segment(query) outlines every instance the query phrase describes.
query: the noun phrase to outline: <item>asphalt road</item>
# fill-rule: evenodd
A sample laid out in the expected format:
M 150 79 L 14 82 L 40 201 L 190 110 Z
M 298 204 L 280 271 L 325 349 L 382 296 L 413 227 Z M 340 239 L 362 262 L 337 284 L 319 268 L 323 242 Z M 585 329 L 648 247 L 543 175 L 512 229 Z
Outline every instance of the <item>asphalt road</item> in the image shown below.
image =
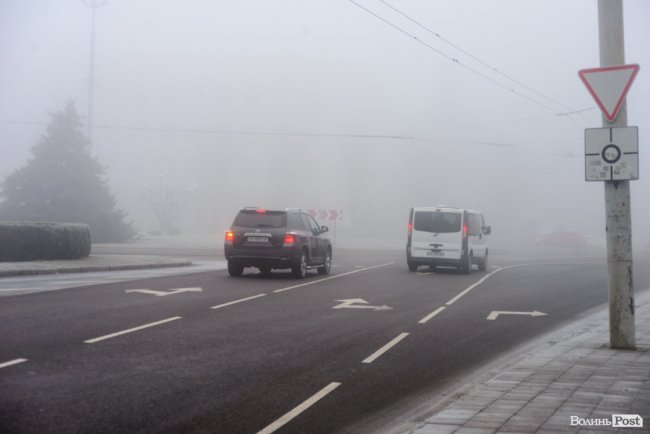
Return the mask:
M 493 259 L 489 270 L 465 275 L 452 270 L 409 272 L 399 251 L 336 256 L 331 276 L 311 275 L 299 281 L 280 271 L 266 278 L 250 270 L 243 278 L 230 278 L 224 270 L 87 286 L 1 298 L 0 307 L 0 432 L 22 433 L 101 432 L 157 432 L 254 433 L 263 430 L 290 433 L 373 432 L 390 423 L 400 412 L 508 351 L 545 332 L 578 318 L 582 313 L 607 302 L 607 273 L 603 260 L 577 259 L 541 263 Z M 635 268 L 636 289 L 650 288 L 650 270 L 642 263 Z M 494 312 L 542 312 L 547 315 L 500 314 L 493 320 Z

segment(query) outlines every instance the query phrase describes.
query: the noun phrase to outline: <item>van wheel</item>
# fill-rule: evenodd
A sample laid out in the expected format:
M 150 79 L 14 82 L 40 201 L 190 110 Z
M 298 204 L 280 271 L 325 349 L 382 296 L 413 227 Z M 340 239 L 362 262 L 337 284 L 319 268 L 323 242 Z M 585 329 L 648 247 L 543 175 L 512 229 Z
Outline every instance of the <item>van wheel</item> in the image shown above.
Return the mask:
M 228 269 L 229 275 L 234 277 L 238 277 L 242 276 L 244 267 L 242 265 L 234 263 L 233 261 L 228 261 Z
M 417 270 L 418 266 L 419 265 L 409 262 L 407 262 L 409 271 L 414 272 Z
M 292 265 L 292 273 L 294 277 L 301 279 L 305 278 L 307 269 L 307 253 L 303 250 L 300 257 L 299 262 Z
M 265 265 L 259 267 L 259 270 L 262 275 L 269 275 L 271 272 L 271 266 Z
M 488 255 L 487 251 L 486 251 L 484 259 L 482 262 L 478 264 L 478 267 L 480 271 L 486 271 L 488 263 Z
M 467 254 L 465 257 L 463 264 L 461 268 L 464 274 L 470 274 L 472 270 L 472 258 L 471 254 Z
M 429 265 L 429 268 L 431 272 L 435 272 L 437 267 L 436 265 Z

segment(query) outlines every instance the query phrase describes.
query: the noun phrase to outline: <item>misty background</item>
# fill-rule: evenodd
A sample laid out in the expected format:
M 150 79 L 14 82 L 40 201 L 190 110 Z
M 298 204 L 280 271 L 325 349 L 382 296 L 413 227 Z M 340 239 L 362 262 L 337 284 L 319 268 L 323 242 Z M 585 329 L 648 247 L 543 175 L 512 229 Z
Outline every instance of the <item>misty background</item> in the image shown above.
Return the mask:
M 597 245 L 604 245 L 604 195 L 602 183 L 584 181 L 584 128 L 601 127 L 601 113 L 578 77 L 577 70 L 599 66 L 597 0 L 461 1 L 302 0 L 246 1 L 111 0 L 96 10 L 92 152 L 106 168 L 107 180 L 118 202 L 141 232 L 160 230 L 146 196 L 163 188 L 171 189 L 183 206 L 177 222 L 181 233 L 208 233 L 220 239 L 241 206 L 288 207 L 342 210 L 343 218 L 337 222 L 337 237 L 405 240 L 409 208 L 440 204 L 483 210 L 493 230 L 492 243 L 504 246 L 531 242 L 555 230 L 577 231 Z M 27 163 L 31 148 L 45 132 L 50 115 L 73 99 L 81 115 L 87 114 L 92 12 L 81 0 L 0 0 L 0 180 Z M 639 127 L 640 180 L 631 182 L 634 248 L 644 248 L 650 238 L 649 155 L 644 146 L 650 126 L 650 1 L 624 0 L 626 62 L 642 66 L 627 98 L 628 124 Z

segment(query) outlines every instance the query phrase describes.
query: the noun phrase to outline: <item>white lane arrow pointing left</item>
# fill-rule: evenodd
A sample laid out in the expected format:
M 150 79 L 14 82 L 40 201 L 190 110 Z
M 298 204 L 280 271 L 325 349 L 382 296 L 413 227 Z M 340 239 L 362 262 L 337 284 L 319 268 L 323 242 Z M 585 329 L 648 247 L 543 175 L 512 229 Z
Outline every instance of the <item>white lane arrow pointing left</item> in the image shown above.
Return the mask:
M 159 291 L 147 289 L 134 289 L 124 291 L 127 293 L 133 293 L 133 292 L 153 295 L 163 297 L 161 296 L 166 296 L 186 292 L 203 292 L 202 288 L 198 287 L 193 287 L 191 288 L 182 288 L 172 289 L 168 291 Z
M 345 308 L 360 309 L 371 309 L 376 311 L 389 310 L 393 308 L 386 305 L 381 306 L 377 306 L 369 305 L 368 302 L 362 299 L 345 299 L 343 300 L 334 300 L 338 302 L 341 302 L 341 304 L 334 306 L 333 309 L 341 309 Z
M 545 316 L 548 314 L 541 312 L 537 311 L 529 312 L 524 312 L 502 311 L 492 311 L 488 316 L 486 319 L 489 320 L 496 320 L 499 315 L 522 315 L 534 317 Z

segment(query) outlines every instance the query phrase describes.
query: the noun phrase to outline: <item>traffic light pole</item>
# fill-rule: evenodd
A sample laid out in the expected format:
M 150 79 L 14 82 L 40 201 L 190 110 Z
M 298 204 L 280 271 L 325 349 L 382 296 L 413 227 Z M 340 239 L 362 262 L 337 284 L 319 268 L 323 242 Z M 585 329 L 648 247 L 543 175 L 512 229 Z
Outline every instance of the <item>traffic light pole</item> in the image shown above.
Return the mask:
M 609 301 L 610 347 L 617 349 L 635 349 L 635 325 L 634 321 L 635 307 L 633 282 L 631 225 L 630 181 L 604 181 L 605 196 L 607 255 L 609 278 Z M 622 0 L 598 0 L 600 67 L 625 65 L 624 46 L 623 15 Z M 602 122 L 603 127 L 627 127 L 627 114 L 626 105 L 624 101 L 617 118 L 613 122 L 609 122 L 604 115 Z

